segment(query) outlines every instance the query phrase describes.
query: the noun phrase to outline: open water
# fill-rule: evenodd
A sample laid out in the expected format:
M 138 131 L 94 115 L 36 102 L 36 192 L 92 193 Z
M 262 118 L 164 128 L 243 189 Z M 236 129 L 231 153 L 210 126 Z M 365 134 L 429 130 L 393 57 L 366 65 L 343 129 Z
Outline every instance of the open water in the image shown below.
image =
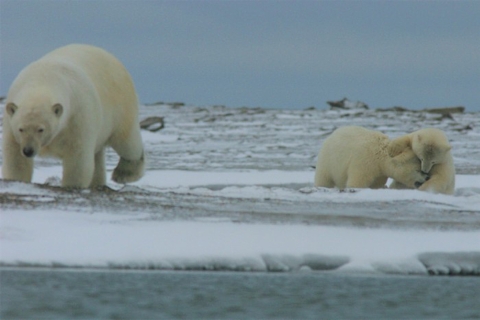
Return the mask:
M 480 319 L 480 277 L 401 276 L 312 272 L 284 273 L 261 273 L 152 271 L 108 271 L 86 270 L 18 269 L 2 268 L 0 272 L 0 319 L 356 319 Z

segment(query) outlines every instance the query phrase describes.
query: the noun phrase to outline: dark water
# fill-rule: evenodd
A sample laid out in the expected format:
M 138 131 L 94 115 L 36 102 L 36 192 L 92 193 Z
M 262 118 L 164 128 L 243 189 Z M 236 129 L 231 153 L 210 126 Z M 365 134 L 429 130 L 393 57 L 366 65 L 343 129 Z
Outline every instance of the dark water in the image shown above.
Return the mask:
M 441 319 L 480 318 L 480 277 L 385 276 L 341 274 L 316 272 L 300 273 L 245 273 L 211 272 L 71 271 L 0 269 L 0 297 L 1 319 L 221 319 L 348 319 L 352 318 Z

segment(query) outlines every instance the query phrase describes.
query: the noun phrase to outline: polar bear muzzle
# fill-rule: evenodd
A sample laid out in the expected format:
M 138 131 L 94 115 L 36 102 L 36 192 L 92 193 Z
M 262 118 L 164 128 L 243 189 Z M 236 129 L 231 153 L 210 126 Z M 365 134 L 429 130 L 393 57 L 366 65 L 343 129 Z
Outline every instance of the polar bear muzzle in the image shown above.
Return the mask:
M 26 147 L 24 148 L 23 148 L 22 152 L 25 157 L 30 158 L 35 156 L 35 152 L 34 148 L 30 147 Z
M 21 144 L 21 152 L 23 156 L 27 158 L 31 158 L 35 157 L 38 153 L 41 147 L 38 137 L 27 137 L 29 138 L 25 139 L 23 144 Z
M 425 171 L 421 171 L 422 174 L 425 175 L 425 181 L 419 182 L 421 181 L 416 181 L 414 184 L 415 188 L 417 188 L 417 189 L 421 186 L 427 181 L 430 179 L 430 175 L 429 174 L 424 172 Z

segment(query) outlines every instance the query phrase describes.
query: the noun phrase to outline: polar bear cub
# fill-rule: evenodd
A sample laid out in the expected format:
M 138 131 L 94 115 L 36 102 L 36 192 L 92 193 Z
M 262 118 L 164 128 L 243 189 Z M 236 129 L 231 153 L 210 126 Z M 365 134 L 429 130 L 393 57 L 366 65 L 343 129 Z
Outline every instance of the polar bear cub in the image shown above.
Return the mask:
M 436 193 L 453 194 L 455 187 L 455 168 L 453 158 L 451 152 L 451 147 L 446 136 L 443 131 L 435 128 L 425 128 L 406 135 L 393 140 L 389 150 L 389 155 L 394 156 L 403 152 L 408 149 L 412 150 L 421 162 L 421 170 L 430 175 L 430 179 L 419 188 L 419 190 L 428 191 Z M 401 189 L 407 187 L 395 179 L 391 184 L 389 188 Z
M 389 177 L 393 178 L 412 188 L 419 187 L 428 179 L 428 175 L 421 172 L 420 161 L 410 149 L 393 157 L 389 156 L 388 149 L 391 141 L 387 136 L 380 132 L 356 126 L 346 126 L 335 130 L 324 142 L 319 153 L 315 176 L 315 186 L 333 188 L 383 188 Z
M 15 79 L 7 95 L 3 121 L 3 158 L 2 173 L 4 179 L 30 182 L 33 174 L 33 159 L 36 155 L 62 158 L 63 170 L 62 186 L 84 188 L 105 185 L 106 180 L 105 161 L 105 147 L 110 146 L 119 154 L 120 160 L 112 175 L 112 180 L 122 183 L 136 181 L 144 175 L 145 159 L 138 118 L 138 100 L 131 77 L 119 60 L 102 49 L 88 45 L 72 44 L 55 50 L 24 68 Z

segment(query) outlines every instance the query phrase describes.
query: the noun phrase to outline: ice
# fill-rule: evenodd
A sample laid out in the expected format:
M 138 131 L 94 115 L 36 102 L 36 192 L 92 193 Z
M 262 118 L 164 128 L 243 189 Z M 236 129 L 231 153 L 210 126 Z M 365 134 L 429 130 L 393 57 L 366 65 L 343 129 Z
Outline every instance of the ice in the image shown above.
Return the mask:
M 446 275 L 450 274 L 455 275 L 461 275 L 480 274 L 480 252 L 476 251 L 477 252 L 457 252 L 451 253 L 435 252 L 420 254 L 419 259 L 425 266 L 430 274 L 441 274 Z
M 139 181 L 126 186 L 108 180 L 108 187 L 95 190 L 65 190 L 60 188 L 62 169 L 60 161 L 52 159 L 36 159 L 33 184 L 0 181 L 0 266 L 73 268 L 254 271 L 261 272 L 354 272 L 435 275 L 480 275 L 480 182 L 479 113 L 455 114 L 453 120 L 419 112 L 380 112 L 373 110 L 324 111 L 320 110 L 295 111 L 240 108 L 186 106 L 178 108 L 163 106 L 141 107 L 141 117 L 160 116 L 165 118 L 165 128 L 158 132 L 142 131 L 148 162 L 146 176 Z M 445 131 L 452 144 L 457 173 L 455 195 L 441 195 L 413 190 L 328 189 L 313 187 L 314 165 L 322 141 L 337 127 L 351 124 L 360 125 L 384 132 L 393 137 L 427 126 L 435 126 Z M 106 162 L 109 177 L 119 157 L 108 149 Z
M 1 265 L 6 266 L 24 266 L 145 269 L 268 271 L 299 271 L 303 266 L 313 270 L 333 270 L 355 272 L 380 272 L 409 274 L 444 273 L 480 274 L 480 255 L 478 248 L 480 237 L 478 232 L 411 231 L 403 230 L 357 229 L 317 226 L 286 225 L 242 224 L 219 222 L 152 221 L 142 214 L 134 216 L 109 213 L 90 214 L 58 211 L 2 212 L 2 246 Z

